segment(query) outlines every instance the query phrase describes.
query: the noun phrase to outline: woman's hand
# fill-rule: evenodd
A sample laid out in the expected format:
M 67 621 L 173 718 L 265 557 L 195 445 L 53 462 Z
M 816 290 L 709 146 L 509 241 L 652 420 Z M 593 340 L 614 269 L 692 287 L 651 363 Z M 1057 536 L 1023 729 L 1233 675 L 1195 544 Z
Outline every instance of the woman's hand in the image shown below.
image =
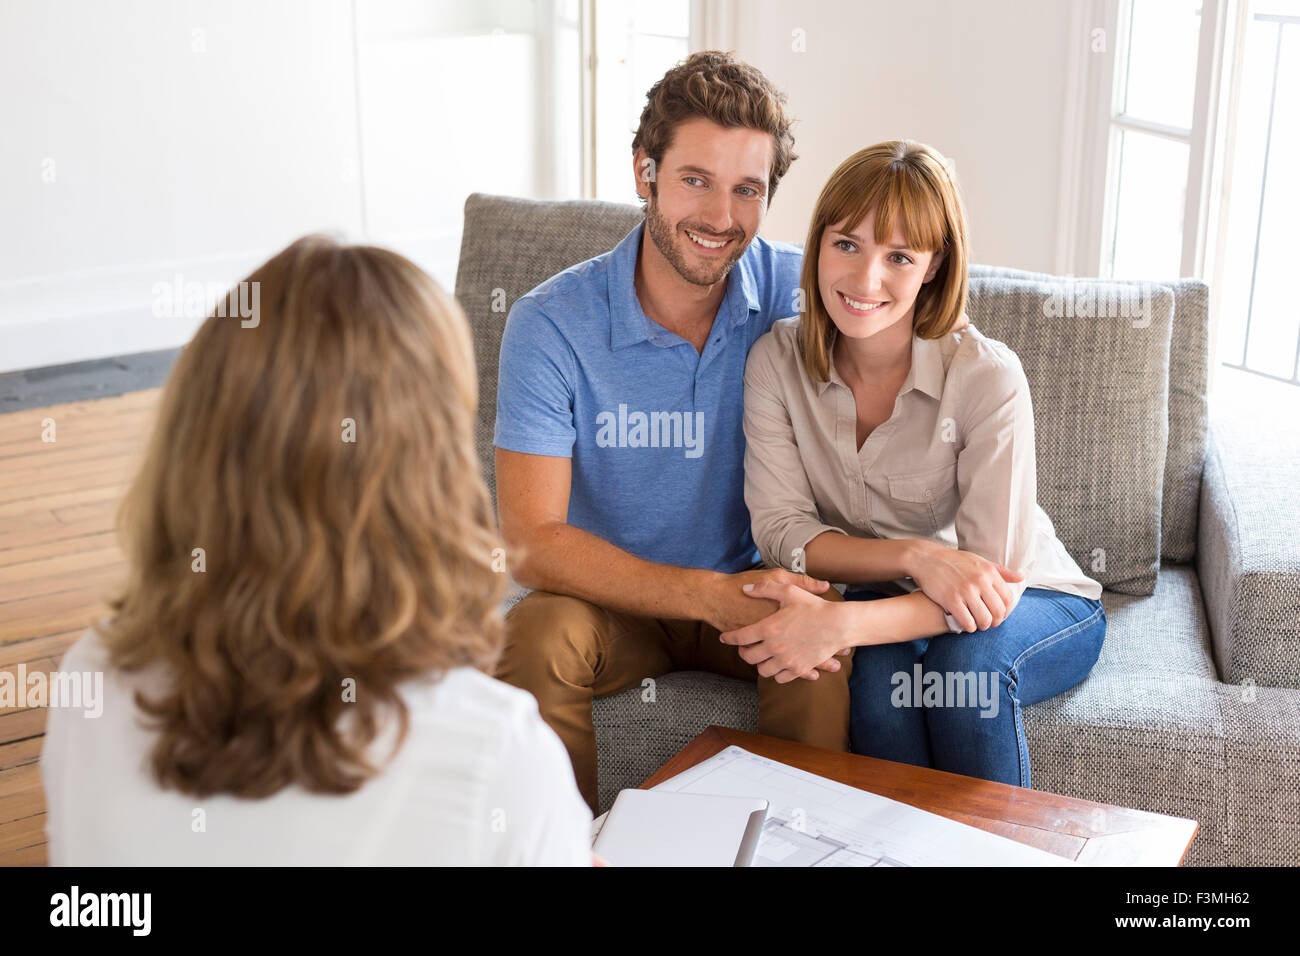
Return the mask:
M 1000 625 L 1014 608 L 1015 598 L 1007 582 L 1021 582 L 1025 576 L 973 553 L 951 548 L 930 541 L 921 541 L 918 556 L 909 563 L 908 572 L 923 593 L 950 614 L 965 631 L 983 630 Z
M 848 606 L 842 602 L 830 602 L 795 585 L 770 579 L 744 585 L 744 592 L 753 598 L 771 600 L 779 603 L 779 609 L 756 623 L 720 634 L 721 642 L 736 645 L 741 658 L 757 667 L 760 677 L 774 677 L 778 683 L 786 683 L 801 677 L 816 679 L 818 669 L 837 671 L 841 665 L 835 658 L 849 653 L 854 643 L 849 633 Z

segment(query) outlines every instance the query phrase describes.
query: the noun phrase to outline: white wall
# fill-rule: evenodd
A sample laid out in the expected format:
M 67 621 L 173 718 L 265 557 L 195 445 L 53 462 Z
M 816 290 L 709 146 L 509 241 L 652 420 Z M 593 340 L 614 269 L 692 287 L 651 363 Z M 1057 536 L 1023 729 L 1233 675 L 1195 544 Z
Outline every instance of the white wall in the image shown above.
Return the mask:
M 449 289 L 454 283 L 464 198 L 476 190 L 531 196 L 553 193 L 552 168 L 535 156 L 533 87 L 539 25 L 553 16 L 552 0 L 469 0 L 457 3 L 394 0 L 3 0 L 0 11 L 0 372 L 181 345 L 191 337 L 202 316 L 155 317 L 155 285 L 176 282 L 228 287 L 294 238 L 316 230 L 387 245 L 411 257 Z
M 798 119 L 795 131 L 798 160 L 780 186 L 763 233 L 774 239 L 803 240 L 816 196 L 834 168 L 856 150 L 879 141 L 902 138 L 924 141 L 954 160 L 970 223 L 973 261 L 1051 272 L 1055 270 L 1068 33 L 1072 0 L 909 0 L 902 2 L 847 0 L 740 0 L 734 4 L 734 50 L 763 71 L 789 95 L 789 107 Z M 794 30 L 804 30 L 805 53 L 793 51 Z
M 250 0 L 195 2 L 18 2 L 0 6 L 0 90 L 4 135 L 0 145 L 0 370 L 181 345 L 198 325 L 197 318 L 155 318 L 151 309 L 154 284 L 180 274 L 188 281 L 234 282 L 289 239 L 311 230 L 357 231 L 360 221 L 350 5 L 346 0 L 265 4 Z

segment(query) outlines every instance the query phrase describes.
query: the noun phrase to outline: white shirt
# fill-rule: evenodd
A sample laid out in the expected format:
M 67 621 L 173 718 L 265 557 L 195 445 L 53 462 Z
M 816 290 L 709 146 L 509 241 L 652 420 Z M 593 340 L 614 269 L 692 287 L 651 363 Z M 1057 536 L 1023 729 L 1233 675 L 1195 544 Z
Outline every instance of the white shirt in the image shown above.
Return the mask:
M 147 767 L 155 733 L 145 729 L 133 695 L 138 688 L 156 697 L 161 669 L 128 674 L 110 668 L 107 650 L 93 627 L 69 649 L 60 666 L 62 672 L 103 672 L 102 714 L 96 719 L 74 709 L 51 708 L 41 760 L 47 807 L 48 854 L 51 865 L 590 865 L 591 812 L 579 794 L 566 751 L 555 733 L 541 720 L 534 697 L 468 667 L 451 670 L 437 683 L 409 682 L 400 689 L 411 715 L 408 736 L 396 756 L 352 795 L 312 794 L 295 785 L 264 799 L 240 799 L 227 794 L 201 798 L 158 787 Z M 375 747 L 389 753 L 393 727 Z
M 1084 574 L 1056 536 L 1050 518 L 1037 503 L 1033 413 L 1027 380 L 1015 352 L 969 325 L 934 341 L 913 336 L 910 369 L 888 420 L 874 429 L 859 450 L 856 437 L 857 411 L 853 393 L 831 363 L 828 382 L 812 382 L 798 353 L 797 318 L 782 319 L 750 349 L 745 376 L 746 498 L 756 544 L 768 565 L 791 568 L 796 551 L 827 530 L 859 537 L 929 539 L 1027 573 L 1025 581 L 1009 584 L 1017 600 L 1025 588 L 1043 588 L 1098 599 L 1102 587 Z M 884 583 L 883 592 L 904 593 L 917 589 L 911 578 Z

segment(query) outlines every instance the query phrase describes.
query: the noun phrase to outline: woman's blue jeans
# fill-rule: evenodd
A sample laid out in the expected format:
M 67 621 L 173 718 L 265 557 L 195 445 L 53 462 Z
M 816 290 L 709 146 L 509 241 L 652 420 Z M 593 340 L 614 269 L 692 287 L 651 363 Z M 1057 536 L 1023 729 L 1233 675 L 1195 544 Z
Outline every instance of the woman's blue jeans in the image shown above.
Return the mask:
M 1027 588 L 1010 615 L 999 626 L 971 633 L 946 633 L 932 638 L 856 648 L 850 677 L 852 746 L 854 753 L 1026 787 L 1032 784 L 1021 707 L 1058 695 L 1082 681 L 1096 663 L 1104 639 L 1106 620 L 1102 602 L 1047 589 Z M 849 590 L 846 600 L 876 600 L 887 596 L 871 590 Z

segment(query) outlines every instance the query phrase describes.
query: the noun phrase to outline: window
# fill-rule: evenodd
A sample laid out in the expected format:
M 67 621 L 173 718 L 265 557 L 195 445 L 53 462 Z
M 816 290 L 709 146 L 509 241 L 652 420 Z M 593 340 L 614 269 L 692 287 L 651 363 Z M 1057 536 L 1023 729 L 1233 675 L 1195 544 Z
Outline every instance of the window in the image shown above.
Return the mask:
M 622 0 L 501 0 L 488 4 L 384 4 L 364 0 L 355 5 L 358 155 L 340 175 L 360 177 L 360 204 L 364 235 L 406 254 L 450 290 L 454 286 L 465 198 L 474 191 L 541 199 L 599 198 L 635 203 L 630 145 L 649 86 L 691 50 L 693 16 L 700 13 L 690 0 L 663 0 L 652 5 Z
M 1106 183 L 1098 260 L 1100 274 L 1124 278 L 1200 277 L 1210 283 L 1215 391 L 1228 404 L 1265 401 L 1300 407 L 1300 312 L 1286 288 L 1300 254 L 1300 234 L 1293 225 L 1300 213 L 1300 184 L 1293 171 L 1300 168 L 1300 0 L 1120 0 L 1115 21 L 1117 39 L 1106 133 Z M 1262 391 L 1261 379 L 1273 383 L 1272 391 Z
M 425 268 L 448 290 L 454 287 L 464 203 L 470 192 L 486 192 L 533 198 L 577 198 L 581 193 L 581 77 L 578 0 L 501 0 L 492 4 L 356 4 L 356 71 L 363 229 L 368 238 L 394 248 Z
M 1117 62 L 1116 105 L 1110 128 L 1111 180 L 1108 209 L 1107 245 L 1102 249 L 1103 273 L 1119 278 L 1164 278 L 1193 273 L 1183 265 L 1183 238 L 1187 209 L 1188 175 L 1194 135 L 1204 137 L 1204 117 L 1193 118 L 1201 12 L 1199 0 L 1130 0 L 1122 14 Z
M 1220 253 L 1214 277 L 1219 293 L 1218 357 L 1225 366 L 1292 385 L 1300 385 L 1300 309 L 1290 288 L 1300 256 L 1300 234 L 1296 227 L 1300 207 L 1300 79 L 1300 2 L 1258 2 L 1248 6 L 1241 34 L 1240 67 L 1233 79 L 1232 134 L 1229 141 L 1229 190 L 1226 198 Z
M 669 69 L 690 53 L 690 3 L 686 1 L 646 3 L 636 0 L 603 0 L 595 5 L 595 100 L 594 187 L 591 194 L 597 198 L 621 202 L 636 202 L 630 146 L 650 87 Z

